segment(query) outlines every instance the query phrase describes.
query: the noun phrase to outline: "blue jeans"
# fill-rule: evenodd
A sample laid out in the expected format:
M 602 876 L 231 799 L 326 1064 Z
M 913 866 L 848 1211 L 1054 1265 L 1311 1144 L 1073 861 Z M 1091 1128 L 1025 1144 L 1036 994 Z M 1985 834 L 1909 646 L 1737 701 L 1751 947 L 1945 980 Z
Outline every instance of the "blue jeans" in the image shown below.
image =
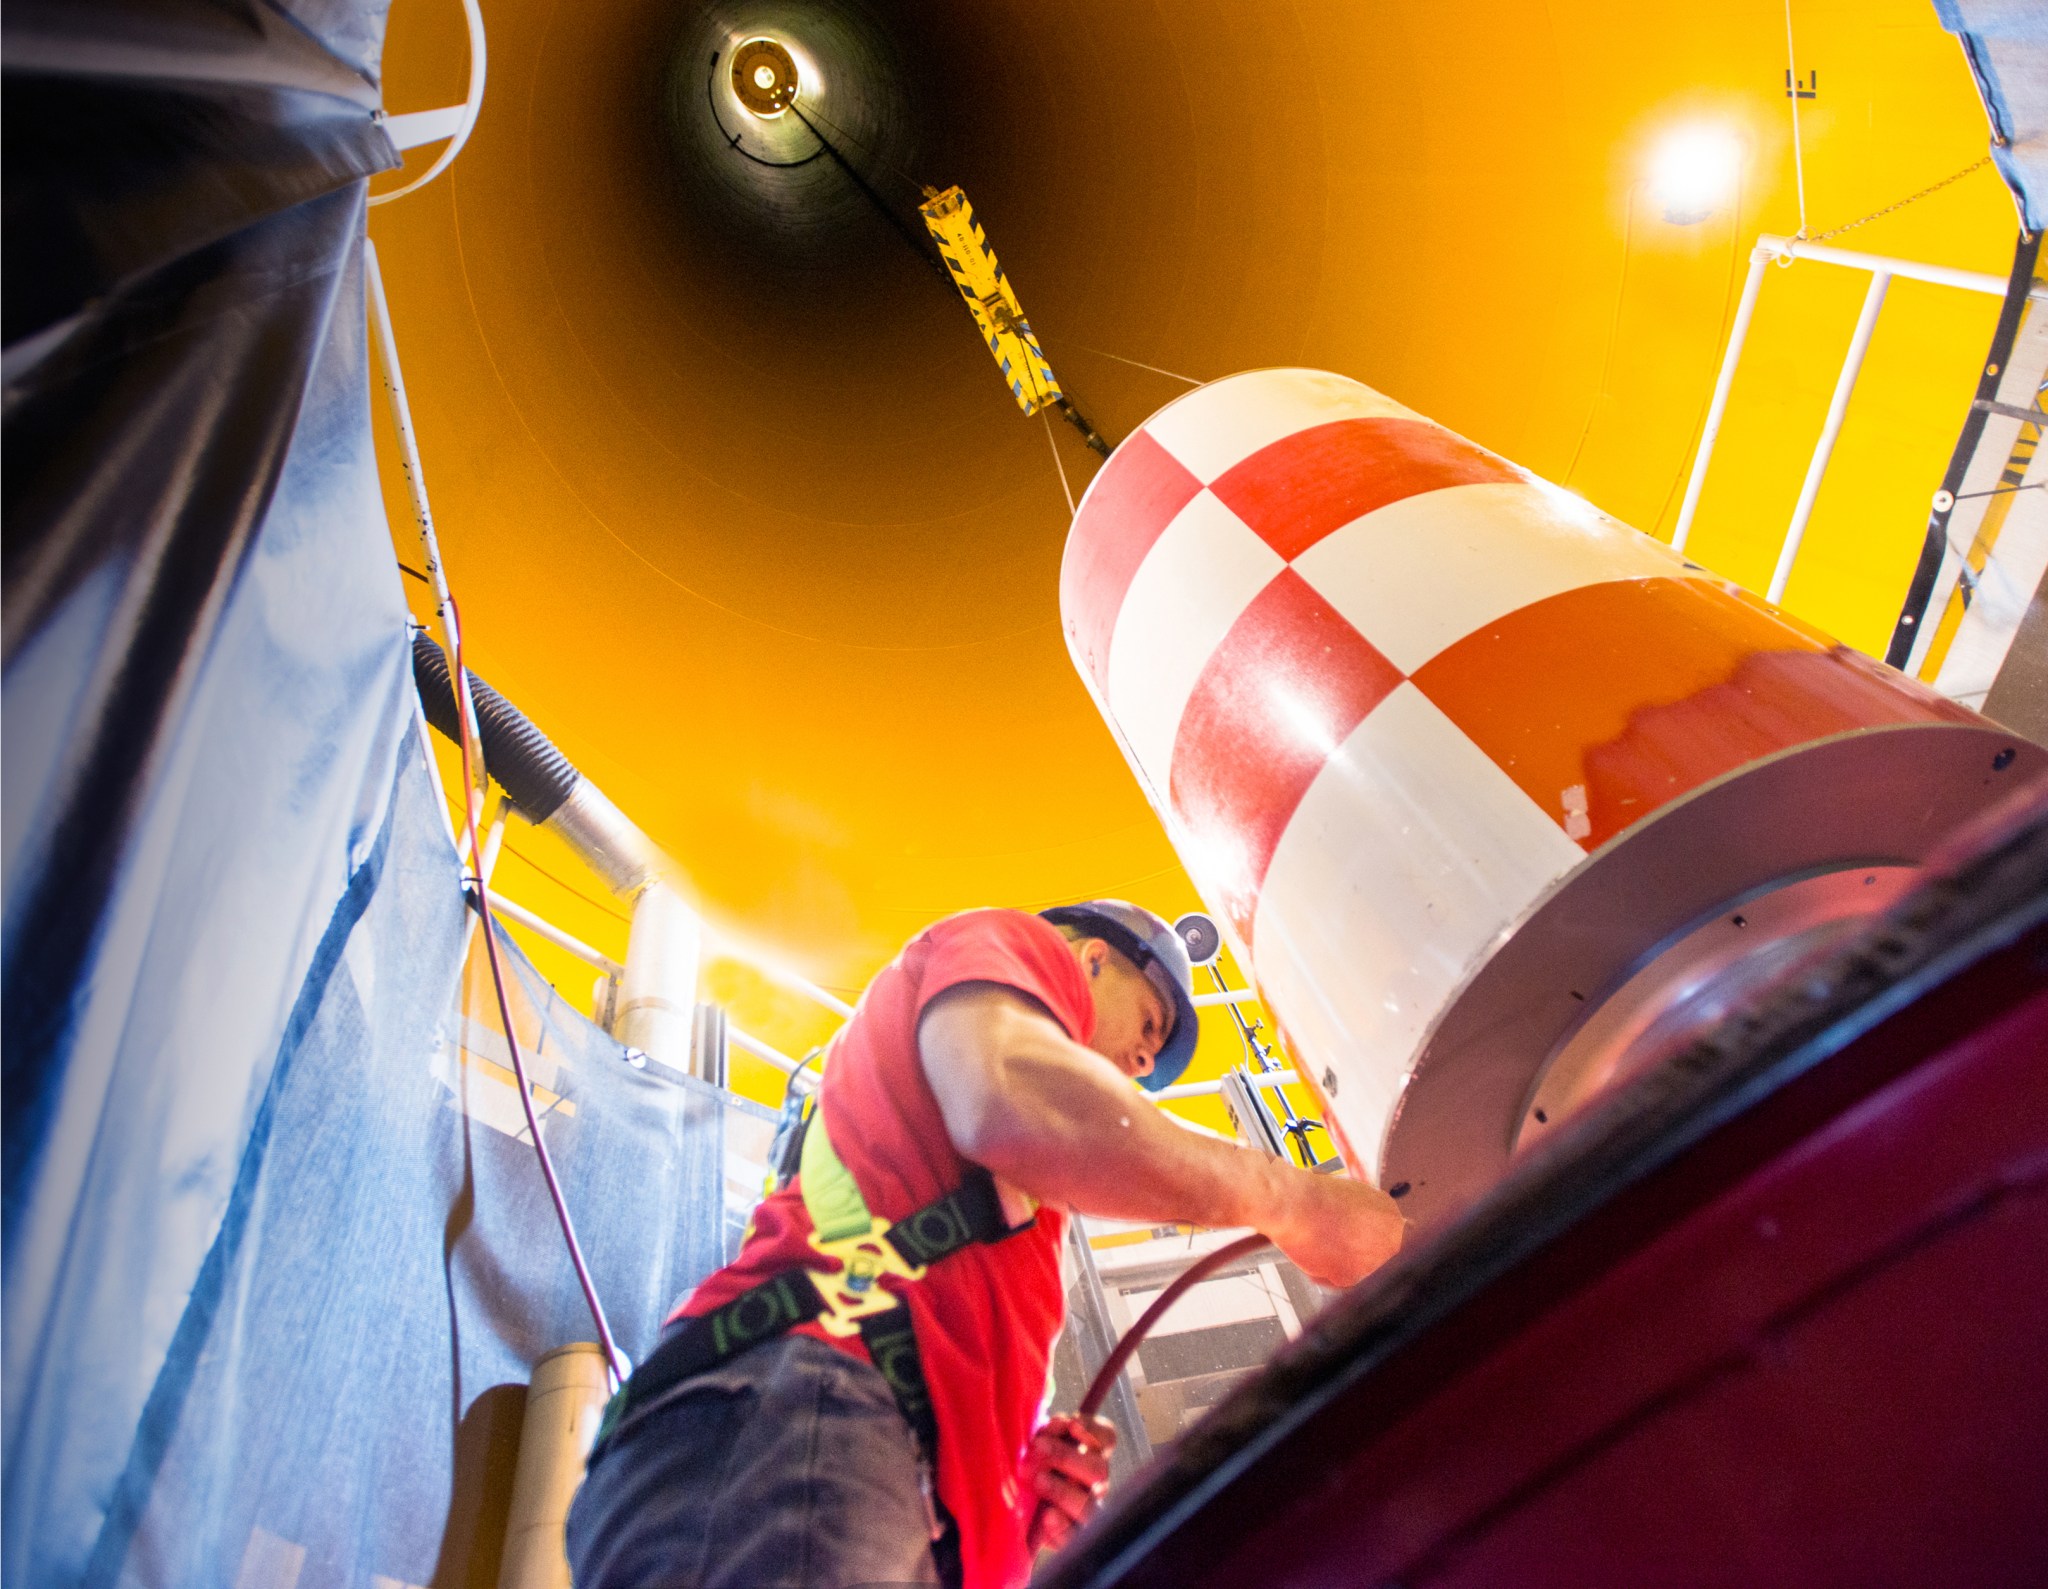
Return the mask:
M 941 1584 L 933 1544 L 937 1513 L 912 1435 L 881 1376 L 872 1366 L 806 1335 L 787 1335 L 691 1379 L 623 1425 L 596 1457 L 572 1505 L 567 1524 L 568 1553 L 576 1589 L 878 1589 Z

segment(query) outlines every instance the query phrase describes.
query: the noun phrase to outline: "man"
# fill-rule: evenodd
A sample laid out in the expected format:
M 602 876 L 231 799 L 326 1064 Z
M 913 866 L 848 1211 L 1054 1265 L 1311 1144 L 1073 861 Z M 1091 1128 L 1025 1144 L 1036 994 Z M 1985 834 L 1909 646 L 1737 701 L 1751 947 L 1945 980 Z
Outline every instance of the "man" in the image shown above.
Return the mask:
M 1196 1042 L 1191 969 L 1178 937 L 1159 917 L 1117 900 L 1045 912 L 977 911 L 938 922 L 877 976 L 830 1050 L 796 1181 L 761 1203 L 738 1260 L 699 1286 L 611 1410 L 568 1521 L 569 1552 L 579 1589 L 850 1589 L 854 1585 L 941 1583 L 1007 1589 L 1025 1580 L 1034 1549 L 1059 1545 L 1090 1512 L 1107 1481 L 1108 1424 L 1057 1418 L 1034 1432 L 1065 1304 L 1059 1261 L 1067 1212 L 1262 1230 L 1310 1276 L 1331 1286 L 1354 1283 L 1397 1250 L 1403 1224 L 1390 1198 L 1358 1180 L 1311 1173 L 1175 1126 L 1132 1092 L 1131 1081 L 1157 1089 L 1184 1070 Z

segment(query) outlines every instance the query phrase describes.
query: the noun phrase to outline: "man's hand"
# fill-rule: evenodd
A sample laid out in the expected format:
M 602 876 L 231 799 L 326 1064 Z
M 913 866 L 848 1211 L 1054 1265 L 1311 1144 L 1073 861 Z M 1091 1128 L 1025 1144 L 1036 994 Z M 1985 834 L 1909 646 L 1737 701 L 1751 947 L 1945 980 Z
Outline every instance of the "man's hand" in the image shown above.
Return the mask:
M 1116 1430 L 1105 1420 L 1097 1416 L 1055 1415 L 1039 1428 L 1026 1449 L 1020 1468 L 1026 1494 L 1033 1499 L 1034 1508 L 1026 1539 L 1030 1551 L 1061 1548 L 1076 1529 L 1095 1511 L 1109 1481 L 1109 1454 L 1116 1442 Z
M 1340 1174 L 1307 1174 L 1297 1171 L 1282 1178 L 1281 1212 L 1259 1227 L 1305 1275 L 1320 1285 L 1336 1289 L 1348 1287 L 1380 1267 L 1399 1249 L 1405 1224 L 1392 1197 L 1368 1184 Z
M 925 1008 L 919 1030 L 919 1058 L 954 1145 L 961 1155 L 1040 1201 L 1110 1218 L 1143 1222 L 1182 1220 L 1211 1230 L 1248 1226 L 1268 1236 L 1315 1281 L 1334 1287 L 1351 1286 L 1400 1248 L 1405 1225 L 1391 1197 L 1346 1176 L 1313 1174 L 1245 1148 L 1195 1135 L 1168 1121 L 1109 1060 L 1069 1040 L 1052 1019 L 1021 995 L 1004 988 L 972 984 L 944 992 Z

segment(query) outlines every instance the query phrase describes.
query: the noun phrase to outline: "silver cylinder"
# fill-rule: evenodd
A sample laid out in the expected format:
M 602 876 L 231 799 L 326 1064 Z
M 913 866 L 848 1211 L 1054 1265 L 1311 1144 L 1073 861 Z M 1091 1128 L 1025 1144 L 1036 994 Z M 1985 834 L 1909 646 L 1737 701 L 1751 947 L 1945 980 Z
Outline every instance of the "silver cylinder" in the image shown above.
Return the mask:
M 570 1589 L 571 1579 L 565 1544 L 566 1518 L 609 1394 L 604 1355 L 597 1343 L 575 1343 L 555 1349 L 536 1363 L 528 1393 L 497 1589 Z
M 631 897 L 661 877 L 665 860 L 659 848 L 587 777 L 579 777 L 566 800 L 540 825 L 561 837 L 618 895 Z

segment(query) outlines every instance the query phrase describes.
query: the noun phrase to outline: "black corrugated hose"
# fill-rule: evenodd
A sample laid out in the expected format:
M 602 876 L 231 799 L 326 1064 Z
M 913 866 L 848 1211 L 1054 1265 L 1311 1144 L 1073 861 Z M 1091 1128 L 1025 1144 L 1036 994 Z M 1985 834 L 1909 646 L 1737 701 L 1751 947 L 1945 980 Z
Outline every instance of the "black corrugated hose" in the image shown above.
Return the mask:
M 569 796 L 582 775 L 527 717 L 471 670 L 468 674 L 471 696 L 481 736 L 484 764 L 519 813 L 535 825 L 547 820 Z M 451 741 L 460 744 L 461 725 L 445 650 L 421 630 L 414 630 L 412 646 L 414 676 L 427 722 Z

